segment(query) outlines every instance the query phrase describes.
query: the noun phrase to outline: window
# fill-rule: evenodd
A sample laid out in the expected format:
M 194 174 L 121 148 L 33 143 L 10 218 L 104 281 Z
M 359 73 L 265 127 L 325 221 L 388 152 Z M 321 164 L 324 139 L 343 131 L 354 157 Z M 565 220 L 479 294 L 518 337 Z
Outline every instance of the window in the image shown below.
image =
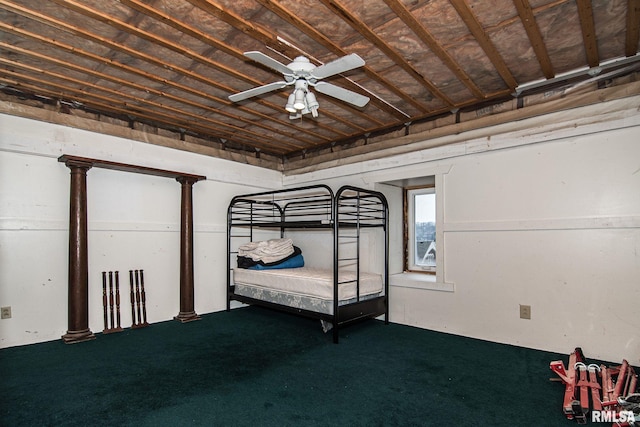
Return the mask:
M 455 284 L 447 280 L 445 268 L 445 248 L 446 234 L 445 205 L 446 177 L 453 166 L 445 164 L 426 167 L 423 163 L 412 167 L 404 165 L 397 174 L 387 173 L 380 183 L 393 187 L 388 190 L 394 207 L 391 211 L 391 226 L 395 237 L 390 244 L 390 255 L 391 263 L 390 285 L 400 287 L 449 292 L 455 292 Z
M 435 185 L 418 187 L 408 187 L 404 189 L 404 205 L 405 217 L 404 221 L 405 251 L 405 271 L 422 272 L 436 274 L 436 200 Z

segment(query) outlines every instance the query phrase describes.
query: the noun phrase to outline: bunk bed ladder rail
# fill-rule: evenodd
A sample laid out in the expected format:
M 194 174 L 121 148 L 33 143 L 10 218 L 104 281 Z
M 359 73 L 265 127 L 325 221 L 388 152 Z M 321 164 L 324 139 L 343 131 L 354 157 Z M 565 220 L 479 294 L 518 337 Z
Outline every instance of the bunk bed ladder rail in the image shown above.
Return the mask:
M 388 267 L 389 258 L 388 247 L 389 240 L 388 233 L 388 205 L 386 199 L 382 193 L 371 191 L 364 192 L 359 188 L 344 185 L 336 194 L 333 205 L 333 227 L 334 247 L 333 253 L 334 281 L 333 316 L 333 340 L 336 344 L 339 339 L 339 325 L 340 321 L 339 300 L 339 285 L 350 281 L 340 282 L 340 271 L 342 262 L 355 261 L 355 269 L 356 303 L 361 302 L 360 289 L 361 263 L 361 232 L 364 225 L 383 228 L 384 238 L 384 253 L 383 284 L 385 303 L 385 324 L 389 323 L 388 285 L 389 278 Z M 345 239 L 350 239 L 355 245 L 355 257 L 340 257 L 340 244 Z M 345 236 L 340 233 L 342 228 L 347 229 L 350 234 Z M 353 191 L 355 195 L 343 196 L 347 191 Z M 346 217 L 343 221 L 341 214 Z
M 338 310 L 339 302 L 339 293 L 338 289 L 339 277 L 339 268 L 338 264 L 339 254 L 339 224 L 338 203 L 341 193 L 339 190 L 334 197 L 332 203 L 331 222 L 332 220 L 333 246 L 333 303 L 332 322 L 333 326 L 332 330 L 334 344 L 339 342 L 339 314 Z
M 361 238 L 360 217 L 361 213 L 360 208 L 360 192 L 356 192 L 356 194 L 353 198 L 353 204 L 347 202 L 341 203 L 342 199 L 338 199 L 336 213 L 337 218 L 336 222 L 338 225 L 336 234 L 338 245 L 334 253 L 334 263 L 337 267 L 338 273 L 338 285 L 353 282 L 356 284 L 356 302 L 360 302 L 360 278 L 361 266 L 360 262 L 361 248 Z M 347 280 L 339 281 L 339 273 L 341 268 L 345 262 L 355 262 L 355 278 L 352 280 Z M 355 244 L 354 255 L 341 257 L 339 256 L 341 242 L 345 248 L 349 243 Z M 341 207 L 345 209 L 345 214 L 351 217 L 355 217 L 355 224 L 352 223 L 350 219 L 343 221 L 340 220 Z M 340 233 L 341 225 L 346 225 L 349 234 L 345 235 Z

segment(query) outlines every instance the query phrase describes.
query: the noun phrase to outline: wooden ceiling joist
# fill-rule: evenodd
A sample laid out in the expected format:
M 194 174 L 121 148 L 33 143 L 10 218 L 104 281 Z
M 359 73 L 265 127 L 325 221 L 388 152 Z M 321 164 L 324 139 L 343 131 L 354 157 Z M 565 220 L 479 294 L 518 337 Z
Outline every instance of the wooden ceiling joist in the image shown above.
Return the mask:
M 73 0 L 52 0 L 58 3 L 69 8 L 74 11 L 95 20 L 109 24 L 125 32 L 141 39 L 153 42 L 161 47 L 168 49 L 208 66 L 228 74 L 235 78 L 241 79 L 253 85 L 261 85 L 265 83 L 241 73 L 234 69 L 211 59 L 189 49 L 181 47 L 172 41 L 139 29 L 134 26 L 128 24 Z M 343 120 L 340 116 L 333 116 L 333 119 L 339 121 Z M 344 125 L 351 126 L 352 122 L 344 120 Z M 224 90 L 234 90 L 225 86 Z M 281 106 L 275 107 L 275 109 L 281 110 Z
M 375 149 L 381 139 L 437 126 L 441 123 L 494 114 L 498 106 L 526 108 L 525 96 L 580 83 L 581 90 L 598 90 L 598 82 L 612 73 L 593 76 L 580 70 L 605 64 L 611 70 L 623 54 L 635 63 L 640 33 L 640 2 L 636 0 L 493 0 L 487 3 L 470 0 L 407 1 L 403 0 L 315 0 L 123 0 L 119 2 L 0 0 L 0 87 L 3 99 L 21 99 L 51 110 L 49 103 L 59 101 L 58 108 L 83 121 L 96 120 L 123 126 L 130 122 L 152 131 L 196 139 L 212 155 L 246 152 L 249 159 L 261 152 L 272 162 L 278 159 L 284 163 L 305 153 L 310 160 L 317 152 L 340 156 L 359 146 L 359 152 Z M 228 98 L 231 94 L 291 78 L 244 55 L 249 51 L 259 51 L 284 64 L 301 55 L 317 68 L 354 52 L 365 61 L 365 65 L 324 76 L 326 82 L 370 98 L 367 104 L 357 107 L 329 92 L 320 93 L 318 116 L 307 106 L 301 118 L 284 110 L 295 82 L 235 103 Z M 614 67 L 616 77 L 637 72 L 637 66 Z M 164 141 L 174 147 L 197 146 Z
M 627 0 L 626 30 L 625 49 L 625 56 L 630 57 L 636 55 L 638 51 L 638 47 L 640 31 L 640 1 L 634 0 Z
M 38 21 L 58 29 L 62 29 L 73 34 L 80 35 L 89 40 L 146 61 L 159 67 L 168 67 L 174 71 L 192 79 L 222 90 L 232 92 L 232 89 L 217 82 L 174 64 L 167 64 L 166 60 L 145 53 L 111 41 L 107 39 L 98 37 L 79 28 L 58 20 L 51 20 L 25 8 L 15 7 L 16 12 L 29 16 L 36 16 Z M 62 43 L 54 39 L 48 39 L 20 29 L 6 25 L 0 22 L 0 28 L 27 37 L 35 38 L 65 50 L 75 55 L 85 56 L 109 66 L 125 70 L 190 93 L 202 97 L 207 97 L 215 103 L 231 107 L 236 105 L 227 99 L 216 97 L 173 80 L 159 77 L 151 73 L 109 59 Z M 290 128 L 298 133 L 302 132 L 318 138 L 322 141 L 328 138 L 305 128 L 300 129 L 289 121 L 277 120 L 280 125 Z M 259 99 L 258 102 L 278 112 L 282 110 L 281 106 Z M 349 134 L 337 131 L 335 136 L 344 137 Z M 239 107 L 244 110 L 255 115 L 256 112 L 247 108 Z M 0 2 L 7 4 L 4 0 L 0 0 Z
M 245 61 L 246 58 L 241 51 L 232 47 L 227 44 L 217 40 L 206 33 L 186 24 L 167 14 L 137 0 L 122 0 L 121 2 L 146 15 L 176 29 L 178 31 L 205 42 L 214 48 L 239 59 Z M 248 76 L 234 70 L 234 72 L 253 85 L 259 85 L 265 83 L 257 81 Z M 380 125 L 382 123 L 363 114 L 359 111 L 355 110 L 362 118 Z M 344 124 L 353 125 L 353 122 L 344 121 Z M 340 121 L 340 117 L 336 116 L 333 118 Z M 355 126 L 355 130 L 362 130 Z
M 302 32 L 327 49 L 340 57 L 351 53 L 337 45 L 331 38 L 323 34 L 316 29 L 299 18 L 292 12 L 272 0 L 256 0 L 266 8 L 276 14 L 281 18 L 293 25 Z M 406 93 L 389 80 L 384 77 L 375 71 L 369 66 L 365 65 L 362 70 L 371 78 L 386 87 L 393 93 L 416 108 L 420 111 L 425 112 L 429 110 L 427 106 Z M 392 108 L 386 103 L 380 101 L 374 96 L 371 100 L 389 114 L 402 119 L 407 117 L 396 109 Z
M 128 87 L 143 93 L 152 93 L 161 98 L 171 100 L 177 103 L 181 103 L 198 109 L 202 109 L 202 105 L 190 100 L 151 88 L 147 86 L 142 86 L 131 81 L 95 72 L 89 69 L 60 61 L 55 58 L 33 52 L 29 52 L 28 56 L 32 56 L 51 64 L 60 66 L 92 76 L 98 79 L 108 80 L 123 87 Z M 301 147 L 303 140 L 296 135 L 282 133 L 258 121 L 255 125 L 261 127 L 265 130 L 274 133 L 279 133 L 283 136 L 289 138 L 292 142 L 288 143 L 280 140 L 283 146 L 294 147 Z M 235 116 L 230 113 L 211 110 L 203 112 L 213 112 L 248 123 L 253 123 L 250 120 Z M 0 62 L 16 67 L 28 68 L 25 64 L 18 63 L 0 58 Z M 80 81 L 76 81 L 79 87 L 88 86 L 96 90 L 100 90 L 101 86 Z M 0 47 L 11 51 L 15 51 L 19 52 L 23 49 L 0 42 Z M 47 73 L 54 77 L 54 74 L 47 70 L 37 70 L 31 67 L 31 70 L 41 73 Z M 218 120 L 217 125 L 223 129 L 229 126 L 224 122 Z M 134 102 L 147 102 L 146 100 L 139 98 L 131 97 Z M 59 78 L 65 78 L 68 76 L 57 74 Z M 237 126 L 234 131 L 238 130 Z
M 195 113 L 190 113 L 168 105 L 133 97 L 126 93 L 107 89 L 96 85 L 86 84 L 91 91 L 80 89 L 76 87 L 55 83 L 53 79 L 63 80 L 78 85 L 78 80 L 42 69 L 38 70 L 18 64 L 11 64 L 15 67 L 29 68 L 31 72 L 45 76 L 47 80 L 32 75 L 15 72 L 5 72 L 19 82 L 34 81 L 43 87 L 51 87 L 47 95 L 62 99 L 74 99 L 80 103 L 121 115 L 137 116 L 141 119 L 153 120 L 154 117 L 159 117 L 165 122 L 176 128 L 198 128 L 200 132 L 207 134 L 214 132 L 221 137 L 229 138 L 239 142 L 237 133 L 243 129 L 225 124 L 223 125 L 230 130 L 220 128 L 222 123 L 216 120 L 205 118 Z M 283 153 L 288 144 L 256 133 L 253 137 L 259 137 L 262 142 L 260 147 L 263 151 L 279 154 Z M 19 85 L 33 91 L 33 86 L 23 83 Z M 99 95 L 98 91 L 109 93 L 110 97 Z M 1 59 L 0 62 L 7 62 Z M 290 150 L 292 145 L 288 145 Z
M 514 89 L 518 84 L 502 57 L 477 19 L 473 13 L 468 3 L 463 0 L 449 0 L 458 13 L 485 53 L 496 69 L 496 70 L 509 88 Z
M 81 35 L 88 40 L 104 45 L 108 47 L 143 60 L 162 68 L 168 68 L 184 76 L 201 82 L 207 85 L 226 92 L 234 92 L 233 88 L 222 84 L 218 81 L 207 78 L 176 64 L 171 64 L 167 63 L 166 59 L 147 54 L 138 50 L 130 48 L 123 44 L 114 42 L 108 38 L 98 37 L 77 27 L 71 26 L 61 21 L 55 21 L 51 23 L 45 19 L 40 18 L 41 22 L 50 24 L 56 27 L 65 29 L 73 34 Z M 282 111 L 282 106 L 268 102 L 264 100 L 256 100 L 261 104 L 278 112 Z M 341 122 L 346 126 L 352 127 L 356 132 L 361 130 L 351 122 L 336 115 L 334 119 Z M 301 130 L 297 127 L 289 122 L 281 121 L 280 124 L 291 128 L 297 132 L 310 133 L 305 129 Z M 238 73 L 245 80 L 255 85 L 263 84 L 260 81 Z M 219 97 L 217 102 L 227 106 L 233 106 L 237 105 L 225 99 L 221 101 Z M 20 13 L 29 14 L 34 13 L 24 8 L 17 7 L 16 10 Z M 109 65 L 121 65 L 116 62 L 104 58 L 105 63 Z M 348 134 L 337 131 L 336 136 L 343 137 Z M 77 10 L 83 10 L 92 15 L 85 7 Z M 202 94 L 202 91 L 193 89 L 193 92 Z M 171 84 L 169 80 L 163 79 L 167 84 Z M 330 131 L 336 131 L 332 127 Z
M 595 67 L 599 65 L 599 58 L 596 33 L 595 30 L 591 0 L 580 0 L 576 2 L 578 9 L 578 11 L 587 60 L 589 67 Z
M 447 52 L 442 46 L 428 30 L 425 26 L 420 23 L 404 4 L 397 0 L 385 0 L 385 2 L 400 18 L 422 41 L 458 78 L 470 91 L 476 98 L 484 99 L 485 95 L 481 90 L 455 60 Z
M 186 0 L 195 6 L 207 12 L 215 15 L 228 24 L 239 30 L 262 43 L 267 47 L 279 53 L 288 58 L 293 58 L 299 55 L 297 51 L 278 40 L 277 36 L 268 33 L 257 25 L 227 11 L 222 7 L 209 1 L 197 0 Z M 371 119 L 357 110 L 354 112 L 362 118 L 370 121 Z M 341 116 L 328 114 L 333 119 L 339 121 L 343 120 Z M 342 123 L 353 126 L 353 122 L 345 121 Z M 378 126 L 382 122 L 377 122 Z
M 535 53 L 545 78 L 550 79 L 554 77 L 555 73 L 543 39 L 533 11 L 528 0 L 513 0 L 514 5 L 515 5 L 532 47 Z
M 127 117 L 129 121 L 146 122 L 152 123 L 158 116 L 155 114 L 150 114 L 143 109 L 121 102 L 122 107 L 112 106 L 113 99 L 106 99 L 103 101 L 96 100 L 94 96 L 93 99 L 86 98 L 84 106 L 89 110 L 96 112 L 105 111 L 109 111 L 111 116 L 118 117 Z M 43 96 L 54 99 L 63 99 L 68 96 L 68 93 L 77 93 L 76 89 L 69 87 L 58 85 L 59 90 L 46 88 L 52 84 L 42 79 L 32 78 L 32 81 L 39 85 L 33 85 L 18 79 L 26 79 L 30 77 L 22 76 L 15 72 L 13 76 L 4 77 L 2 72 L 0 72 L 0 82 L 17 88 L 29 93 L 35 93 L 36 90 Z M 197 120 L 189 121 L 177 120 L 173 115 L 163 114 L 164 118 L 162 123 L 167 127 L 172 127 L 177 130 L 180 129 L 188 129 L 197 134 L 205 135 L 212 130 L 210 127 L 204 126 Z M 233 141 L 240 145 L 245 144 L 247 147 L 255 145 L 249 140 L 243 140 L 236 137 Z M 232 136 L 223 131 L 223 136 Z M 265 149 L 264 152 L 270 152 Z
M 455 107 L 455 103 L 432 83 L 428 80 L 418 71 L 400 54 L 388 43 L 377 35 L 372 29 L 363 22 L 357 18 L 338 2 L 334 0 L 320 0 L 323 4 L 337 16 L 342 18 L 364 37 L 376 47 L 382 51 L 416 81 L 426 88 L 433 95 L 439 99 L 446 105 L 450 107 Z
M 0 21 L 0 30 L 4 30 L 10 32 L 35 39 L 43 43 L 71 52 L 75 55 L 80 55 L 89 59 L 100 62 L 106 62 L 111 66 L 115 66 L 124 70 L 139 74 L 138 69 L 111 61 L 98 55 L 78 49 L 55 40 L 47 39 L 32 33 L 7 26 Z M 45 60 L 70 69 L 85 73 L 94 77 L 116 82 L 123 85 L 131 85 L 131 81 L 120 79 L 104 73 L 97 73 L 87 68 L 81 67 L 67 61 L 63 61 L 33 52 L 24 51 L 24 55 L 37 57 L 41 60 Z M 207 98 L 211 101 L 224 104 L 233 105 L 230 101 L 212 96 L 201 92 L 178 83 L 171 82 L 170 85 L 195 95 Z M 266 126 L 255 121 L 248 120 L 234 114 L 220 110 L 205 107 L 206 110 L 227 116 L 235 120 L 244 121 L 248 124 L 259 126 Z M 170 93 L 163 91 L 159 91 L 150 86 L 142 87 L 138 86 L 137 88 L 142 91 L 156 92 L 160 96 L 170 97 Z M 24 50 L 19 47 L 0 42 L 0 45 L 9 51 L 20 52 Z M 156 78 L 153 74 L 145 73 L 141 75 L 159 83 L 163 83 L 167 80 Z M 287 137 L 291 137 L 291 135 L 269 127 L 269 131 L 278 132 Z M 182 102 L 187 103 L 187 98 L 181 97 L 174 97 Z M 305 142 L 305 139 L 296 134 L 295 138 L 299 141 Z M 256 115 L 256 113 L 247 109 L 248 113 Z M 291 126 L 286 121 L 282 123 Z

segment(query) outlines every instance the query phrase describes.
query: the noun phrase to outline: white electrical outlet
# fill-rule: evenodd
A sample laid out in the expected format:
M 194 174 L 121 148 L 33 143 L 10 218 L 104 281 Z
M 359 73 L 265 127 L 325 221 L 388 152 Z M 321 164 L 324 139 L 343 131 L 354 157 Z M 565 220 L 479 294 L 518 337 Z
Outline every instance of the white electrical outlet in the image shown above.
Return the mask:
M 12 317 L 11 311 L 11 307 L 9 306 L 5 307 L 1 307 L 0 310 L 0 318 L 3 319 L 8 319 Z

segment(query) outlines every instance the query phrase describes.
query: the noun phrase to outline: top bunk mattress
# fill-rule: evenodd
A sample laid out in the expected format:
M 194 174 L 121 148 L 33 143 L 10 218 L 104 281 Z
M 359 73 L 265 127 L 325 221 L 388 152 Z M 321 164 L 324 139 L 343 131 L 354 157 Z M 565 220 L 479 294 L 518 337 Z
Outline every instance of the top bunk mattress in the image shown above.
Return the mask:
M 234 283 L 257 287 L 264 289 L 280 291 L 286 293 L 328 300 L 333 300 L 333 270 L 308 267 L 280 269 L 267 270 L 234 269 Z M 383 280 L 380 274 L 360 272 L 360 297 L 381 293 L 383 289 Z M 339 275 L 339 300 L 348 300 L 356 297 L 356 273 L 352 271 L 342 271 Z

